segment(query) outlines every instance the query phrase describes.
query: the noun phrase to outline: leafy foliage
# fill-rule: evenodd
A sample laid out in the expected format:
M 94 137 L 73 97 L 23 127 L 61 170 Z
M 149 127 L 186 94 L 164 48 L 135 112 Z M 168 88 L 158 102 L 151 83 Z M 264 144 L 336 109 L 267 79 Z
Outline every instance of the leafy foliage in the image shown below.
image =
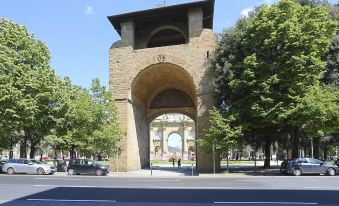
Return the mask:
M 328 53 L 329 46 L 338 26 L 338 22 L 329 17 L 328 7 L 322 6 L 303 6 L 291 0 L 282 0 L 271 6 L 264 5 L 256 10 L 250 18 L 240 19 L 235 27 L 225 30 L 211 61 L 211 67 L 217 74 L 215 84 L 219 97 L 220 110 L 225 112 L 226 116 L 232 114 L 237 114 L 236 125 L 242 125 L 244 135 L 248 142 L 257 145 L 261 142 L 265 144 L 265 151 L 269 150 L 272 141 L 286 141 L 287 135 L 284 140 L 280 138 L 282 133 L 288 133 L 294 138 L 296 134 L 290 132 L 293 127 L 301 128 L 305 126 L 308 134 L 320 134 L 336 130 L 334 125 L 338 122 L 333 120 L 338 115 L 335 111 L 338 100 L 328 89 L 320 85 L 320 81 L 326 69 L 326 61 L 323 57 Z M 317 96 L 318 94 L 322 97 L 320 102 Z M 270 153 L 266 153 L 267 158 Z
M 94 79 L 91 90 L 86 90 L 72 84 L 69 78 L 62 79 L 56 75 L 50 65 L 50 55 L 47 46 L 29 33 L 25 27 L 4 19 L 0 19 L 0 134 L 0 148 L 9 149 L 20 140 L 21 147 L 20 156 L 26 157 L 26 147 L 30 146 L 30 157 L 33 158 L 39 145 L 51 146 L 55 149 L 66 149 L 72 152 L 76 149 L 87 155 L 113 155 L 113 151 L 119 150 L 117 143 L 124 134 L 119 128 L 117 122 L 117 112 L 110 93 L 100 85 L 99 79 Z

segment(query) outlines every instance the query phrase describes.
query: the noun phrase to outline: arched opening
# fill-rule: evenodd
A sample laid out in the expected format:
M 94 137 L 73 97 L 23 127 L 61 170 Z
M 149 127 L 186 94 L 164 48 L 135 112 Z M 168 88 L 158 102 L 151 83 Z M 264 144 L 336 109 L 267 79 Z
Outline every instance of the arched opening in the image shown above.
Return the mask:
M 171 133 L 168 137 L 168 145 L 167 150 L 169 153 L 171 157 L 182 158 L 183 158 L 182 156 L 183 148 L 182 144 L 183 144 L 181 135 L 175 132 L 173 133 Z
M 155 166 L 167 166 L 172 167 L 173 159 L 176 161 L 180 158 L 183 164 L 190 165 L 195 162 L 195 135 L 196 125 L 194 120 L 187 116 L 183 114 L 177 113 L 168 113 L 159 116 L 154 119 L 150 122 L 150 162 Z
M 197 115 L 196 110 L 196 91 L 193 80 L 189 74 L 182 68 L 176 65 L 165 63 L 160 63 L 151 66 L 141 71 L 132 82 L 131 93 L 132 106 L 134 118 L 134 128 L 137 128 L 133 134 L 137 137 L 140 159 L 142 167 L 147 167 L 151 161 L 163 161 L 169 163 L 168 161 L 171 156 L 169 152 L 167 143 L 170 132 L 179 134 L 182 138 L 182 151 L 180 155 L 182 160 L 188 160 L 188 147 L 195 143 L 189 135 L 193 132 L 195 135 L 195 120 Z M 168 126 L 174 122 L 175 126 Z
M 180 31 L 181 30 L 170 28 L 165 28 L 158 31 L 157 31 L 153 34 L 152 35 L 148 41 L 147 48 L 159 47 L 166 46 L 182 44 L 186 44 L 186 40 L 184 36 Z

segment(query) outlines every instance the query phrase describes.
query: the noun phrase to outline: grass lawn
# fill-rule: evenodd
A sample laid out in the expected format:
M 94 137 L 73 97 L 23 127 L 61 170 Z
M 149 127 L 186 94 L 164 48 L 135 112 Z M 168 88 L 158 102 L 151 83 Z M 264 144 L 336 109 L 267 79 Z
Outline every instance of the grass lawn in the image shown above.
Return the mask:
M 249 161 L 243 160 L 239 161 L 241 160 L 229 160 L 229 165 L 254 165 L 255 162 L 253 161 Z M 226 160 L 222 160 L 221 163 L 221 165 L 227 165 L 227 161 Z M 257 164 L 263 162 L 262 160 L 258 161 L 257 160 Z

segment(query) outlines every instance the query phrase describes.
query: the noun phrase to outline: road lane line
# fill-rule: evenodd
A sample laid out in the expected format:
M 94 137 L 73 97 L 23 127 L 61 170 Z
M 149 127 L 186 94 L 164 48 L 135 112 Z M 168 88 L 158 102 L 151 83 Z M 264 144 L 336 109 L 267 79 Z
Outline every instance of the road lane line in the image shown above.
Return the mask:
M 308 202 L 214 202 L 214 204 L 264 204 L 281 205 L 318 205 L 318 203 Z
M 76 181 L 80 181 L 83 179 L 77 179 L 63 178 L 36 178 L 34 179 L 41 180 L 65 180 Z
M 181 182 L 182 180 L 175 179 L 173 180 L 166 180 L 156 179 L 144 180 L 140 180 L 134 179 L 136 180 L 129 180 L 127 181 L 134 182 Z
M 82 185 L 75 186 L 73 185 L 34 185 L 34 187 L 72 187 L 77 188 L 81 187 L 88 188 L 96 188 L 97 186 Z
M 102 202 L 115 203 L 118 201 L 114 200 L 79 200 L 63 199 L 27 199 L 25 200 L 32 201 L 40 201 L 55 202 Z

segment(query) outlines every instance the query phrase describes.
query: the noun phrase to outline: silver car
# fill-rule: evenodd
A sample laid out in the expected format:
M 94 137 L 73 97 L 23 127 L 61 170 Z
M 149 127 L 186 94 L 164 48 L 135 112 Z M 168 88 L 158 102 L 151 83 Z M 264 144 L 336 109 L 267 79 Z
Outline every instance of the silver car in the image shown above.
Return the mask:
M 7 174 L 11 175 L 17 173 L 37 174 L 39 175 L 48 174 L 52 174 L 56 171 L 52 169 L 49 166 L 45 164 L 35 164 L 31 161 L 28 159 L 10 159 L 3 165 L 2 170 L 3 172 L 7 172 Z

